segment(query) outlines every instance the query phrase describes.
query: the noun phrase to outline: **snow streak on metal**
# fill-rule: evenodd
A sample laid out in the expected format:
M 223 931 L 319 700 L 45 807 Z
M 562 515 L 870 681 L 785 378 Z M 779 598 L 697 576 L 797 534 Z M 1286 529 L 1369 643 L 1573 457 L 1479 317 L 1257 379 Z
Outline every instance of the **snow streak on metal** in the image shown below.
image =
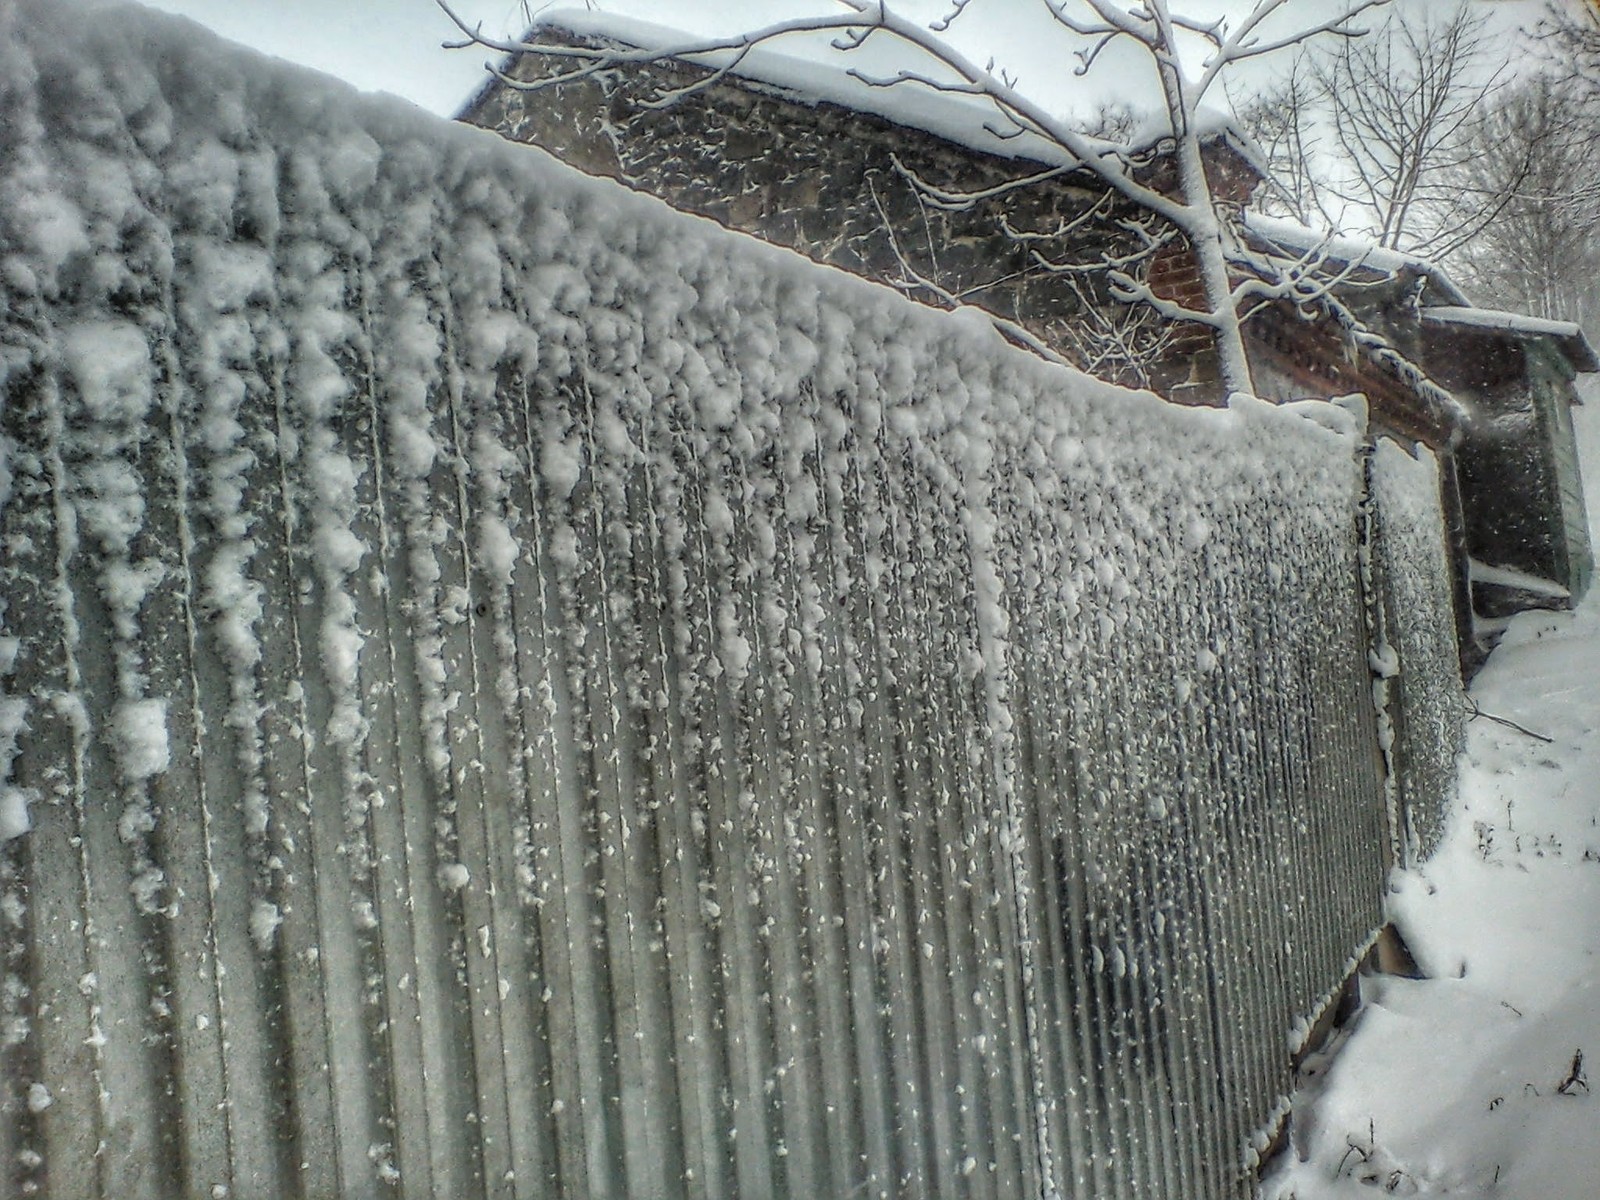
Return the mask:
M 1248 1137 L 1289 1084 L 1283 1033 L 1325 996 L 1376 921 L 1386 838 L 1356 547 L 1354 438 L 1253 402 L 1224 413 L 1181 411 L 1015 355 L 984 332 L 467 132 L 247 57 L 151 16 L 29 3 L 0 12 L 0 288 L 1 683 L 8 756 L 0 878 L 0 1196 L 281 1197 L 1246 1197 Z

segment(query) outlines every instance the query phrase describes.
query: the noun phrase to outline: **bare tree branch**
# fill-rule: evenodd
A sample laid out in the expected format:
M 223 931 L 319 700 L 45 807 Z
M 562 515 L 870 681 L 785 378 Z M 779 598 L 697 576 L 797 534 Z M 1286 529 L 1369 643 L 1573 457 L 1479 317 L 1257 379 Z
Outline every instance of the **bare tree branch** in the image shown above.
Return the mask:
M 1059 166 L 1023 176 L 989 187 L 964 191 L 941 187 L 932 183 L 906 165 L 898 155 L 892 155 L 891 159 L 897 171 L 901 173 L 930 205 L 948 211 L 968 211 L 981 202 L 1000 198 L 1014 192 L 1027 189 L 1070 173 L 1074 168 L 1066 166 Z
M 1550 318 L 1573 320 L 1594 327 L 1600 320 L 1600 203 L 1600 145 L 1591 132 L 1600 124 L 1600 98 L 1562 74 L 1551 73 L 1525 81 L 1477 118 L 1465 139 L 1466 155 L 1447 175 L 1465 205 L 1483 209 L 1489 216 L 1452 260 L 1452 268 L 1488 302 Z
M 1108 276 L 1114 297 L 1125 303 L 1145 305 L 1168 320 L 1190 322 L 1215 329 L 1222 319 L 1214 311 L 1189 308 L 1176 301 L 1158 296 L 1147 283 L 1140 281 L 1121 271 L 1112 271 Z
M 922 290 L 952 309 L 967 307 L 968 297 L 979 289 L 970 287 L 965 293 L 952 292 L 932 278 L 916 270 L 902 248 L 897 232 L 875 189 L 869 182 L 869 190 L 901 272 L 901 278 L 896 285 L 907 292 Z M 1068 366 L 1082 366 L 1061 356 L 1035 335 L 1016 322 L 984 310 L 985 315 L 1003 337 L 1049 361 Z
M 1444 174 L 1461 160 L 1463 133 L 1475 114 L 1489 104 L 1505 84 L 1504 68 L 1487 70 L 1485 18 L 1463 6 L 1448 17 L 1396 15 L 1382 38 L 1346 43 L 1330 58 L 1308 60 L 1312 84 L 1327 109 L 1338 163 L 1336 179 L 1325 186 L 1326 193 L 1368 215 L 1367 231 L 1382 246 L 1440 255 L 1474 235 L 1485 214 L 1462 211 Z

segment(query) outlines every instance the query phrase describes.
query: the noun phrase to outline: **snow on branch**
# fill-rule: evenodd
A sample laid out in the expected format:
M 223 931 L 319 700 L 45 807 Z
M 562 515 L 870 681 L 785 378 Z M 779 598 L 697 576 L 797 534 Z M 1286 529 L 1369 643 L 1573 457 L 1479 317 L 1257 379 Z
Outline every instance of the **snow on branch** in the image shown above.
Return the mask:
M 933 207 L 948 211 L 969 211 L 981 202 L 1001 198 L 1020 190 L 1025 190 L 1069 173 L 1070 168 L 1060 166 L 1009 180 L 997 185 L 971 190 L 956 190 L 936 185 L 908 166 L 898 154 L 891 154 L 891 161 L 897 172 L 911 184 L 926 203 Z
M 1147 283 L 1140 281 L 1123 271 L 1114 270 L 1108 273 L 1112 294 L 1120 301 L 1130 304 L 1140 304 L 1149 308 L 1168 320 L 1195 323 L 1216 329 L 1225 318 L 1213 311 L 1195 309 L 1157 295 Z
M 1356 284 L 1359 274 L 1370 270 L 1362 258 L 1342 259 L 1333 252 L 1334 235 L 1327 235 L 1297 257 L 1287 258 L 1253 252 L 1241 245 L 1234 247 L 1232 261 L 1247 272 L 1247 277 L 1235 286 L 1233 294 L 1235 306 L 1251 301 L 1289 300 L 1301 306 L 1347 286 L 1370 286 L 1374 281 Z M 1393 276 L 1384 274 L 1381 281 L 1388 282 Z
M 1311 39 L 1324 34 L 1353 39 L 1364 36 L 1369 31 L 1355 27 L 1350 23 L 1362 13 L 1387 4 L 1390 0 L 1359 0 L 1345 8 L 1337 15 L 1320 23 L 1274 39 L 1261 41 L 1254 34 L 1266 17 L 1284 5 L 1289 0 L 1262 0 L 1241 24 L 1238 30 L 1219 45 L 1216 52 L 1206 63 L 1204 72 L 1196 88 L 1196 96 L 1203 96 L 1220 73 L 1231 63 L 1272 54 L 1305 43 Z
M 798 18 L 771 24 L 756 30 L 725 37 L 687 38 L 680 44 L 654 48 L 610 49 L 492 38 L 483 34 L 481 23 L 470 26 L 445 0 L 435 1 L 466 37 L 466 41 L 447 43 L 447 48 L 465 48 L 475 45 L 509 54 L 534 53 L 549 57 L 585 60 L 608 66 L 654 63 L 677 58 L 689 58 L 725 51 L 747 51 L 767 41 L 798 33 L 837 32 L 849 39 L 848 48 L 858 47 L 877 22 L 871 15 L 875 9 L 881 14 L 881 6 L 848 0 L 838 0 L 852 8 L 854 14 L 824 17 Z M 537 86 L 549 86 L 541 81 Z

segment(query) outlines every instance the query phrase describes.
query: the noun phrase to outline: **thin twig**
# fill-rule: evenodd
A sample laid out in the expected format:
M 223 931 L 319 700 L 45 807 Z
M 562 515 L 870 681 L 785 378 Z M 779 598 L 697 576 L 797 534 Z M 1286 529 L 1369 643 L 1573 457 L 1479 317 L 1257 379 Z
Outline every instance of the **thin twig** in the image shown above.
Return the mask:
M 1568 1074 L 1557 1086 L 1556 1091 L 1563 1095 L 1576 1095 L 1580 1088 L 1584 1093 L 1589 1093 L 1590 1089 L 1584 1069 L 1584 1056 L 1581 1048 L 1576 1051 Z
M 1556 739 L 1534 731 L 1510 719 L 1487 712 L 1480 707 L 1469 695 L 1465 701 L 1471 712 L 1470 720 L 1482 717 L 1510 728 L 1546 744 L 1552 744 Z

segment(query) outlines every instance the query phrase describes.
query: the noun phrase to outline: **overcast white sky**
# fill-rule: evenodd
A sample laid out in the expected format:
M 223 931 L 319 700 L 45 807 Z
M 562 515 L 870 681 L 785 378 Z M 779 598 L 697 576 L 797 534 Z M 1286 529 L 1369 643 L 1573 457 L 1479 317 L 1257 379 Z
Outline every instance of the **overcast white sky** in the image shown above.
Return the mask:
M 341 77 L 365 89 L 394 92 L 438 114 L 451 115 L 483 80 L 482 50 L 444 51 L 439 44 L 455 35 L 455 28 L 432 0 L 146 0 L 154 7 L 191 17 L 228 38 Z M 994 54 L 1034 95 L 1051 96 L 1070 79 L 1070 61 L 1065 64 L 1038 22 L 1043 0 L 976 0 L 956 27 L 968 41 L 963 48 L 976 55 Z M 751 28 L 785 15 L 839 11 L 825 0 L 591 0 L 591 5 L 696 33 Z M 483 22 L 486 32 L 515 35 L 525 24 L 521 0 L 458 0 L 456 7 L 468 19 Z M 1539 16 L 1543 0 L 1473 0 L 1489 8 L 1508 31 Z M 1333 0 L 1290 0 L 1286 15 L 1289 21 L 1312 22 L 1333 10 Z M 1248 0 L 1190 0 L 1173 8 L 1200 16 L 1248 8 Z M 902 11 L 934 17 L 943 11 L 945 0 L 901 0 Z M 1448 7 L 1454 0 L 1403 0 L 1411 8 Z M 1117 73 L 1102 66 L 1096 72 L 1098 86 L 1105 87 Z M 581 7 L 584 0 L 559 0 L 551 7 Z

